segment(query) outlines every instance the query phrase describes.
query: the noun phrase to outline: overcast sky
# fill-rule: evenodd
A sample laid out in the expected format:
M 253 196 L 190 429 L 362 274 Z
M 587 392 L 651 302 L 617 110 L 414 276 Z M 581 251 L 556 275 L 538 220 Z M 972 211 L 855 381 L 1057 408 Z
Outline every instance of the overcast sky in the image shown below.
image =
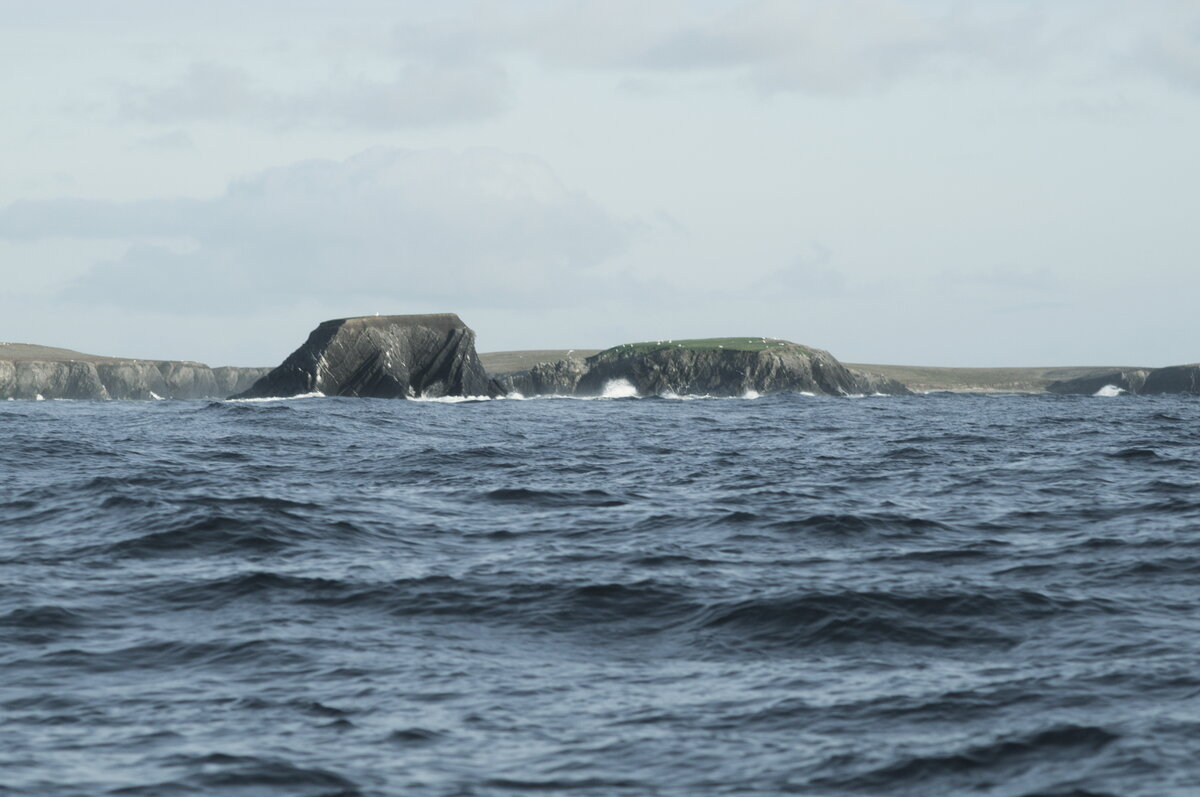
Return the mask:
M 827 349 L 846 361 L 941 365 L 1168 364 L 1200 360 L 1196 302 L 1200 287 L 1200 4 L 1190 0 L 925 1 L 895 0 L 430 2 L 294 0 L 181 3 L 152 0 L 0 0 L 0 340 L 40 343 L 105 354 L 243 365 L 276 365 L 321 320 L 349 315 L 454 311 L 476 330 L 480 350 L 606 346 L 633 340 L 751 334 L 781 337 Z

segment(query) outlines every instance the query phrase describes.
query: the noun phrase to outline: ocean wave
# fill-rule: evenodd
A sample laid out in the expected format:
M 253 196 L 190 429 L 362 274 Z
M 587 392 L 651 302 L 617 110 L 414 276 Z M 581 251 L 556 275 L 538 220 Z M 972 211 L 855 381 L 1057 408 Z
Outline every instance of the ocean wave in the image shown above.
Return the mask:
M 0 627 L 29 630 L 49 630 L 78 628 L 84 624 L 84 613 L 78 609 L 55 605 L 41 605 L 14 609 L 0 616 Z
M 629 502 L 606 491 L 596 489 L 576 491 L 537 490 L 526 488 L 503 488 L 489 491 L 483 495 L 487 500 L 502 503 L 513 503 L 546 508 L 577 507 L 589 507 L 596 508 L 622 506 Z
M 825 592 L 786 594 L 710 606 L 698 620 L 697 626 L 768 646 L 805 647 L 827 643 L 876 645 L 882 643 L 910 646 L 963 647 L 976 645 L 1008 647 L 1020 643 L 1033 623 L 1058 615 L 1097 610 L 1085 602 L 1056 600 L 1035 591 L 998 590 L 989 593 L 938 593 L 910 594 L 887 592 Z
M 278 758 L 214 753 L 173 755 L 156 762 L 161 767 L 186 770 L 188 774 L 174 779 L 113 789 L 107 793 L 126 795 L 222 794 L 286 794 L 300 797 L 353 797 L 362 793 L 356 782 L 330 770 L 296 763 Z
M 1195 579 L 1200 576 L 1199 401 L 1172 397 L 1112 402 L 1081 397 L 932 397 L 855 401 L 773 394 L 756 400 L 680 401 L 669 397 L 438 405 L 331 397 L 320 401 L 27 403 L 3 422 L 0 469 L 0 701 L 5 793 L 31 795 L 129 793 L 312 794 L 493 793 L 556 788 L 584 793 L 1035 794 L 1174 794 L 1200 771 L 1190 752 L 1199 729 L 1190 711 L 1200 688 Z
M 276 402 L 300 400 L 318 398 L 326 398 L 325 394 L 319 391 L 314 391 L 290 396 L 261 397 L 245 398 L 228 398 L 222 401 L 233 404 L 254 403 Z
M 974 782 L 976 773 L 987 770 L 995 780 L 1025 774 L 1032 770 L 1056 770 L 1058 778 L 1077 777 L 1084 759 L 1101 753 L 1108 746 L 1120 738 L 1119 734 L 1098 726 L 1065 724 L 1021 734 L 1001 737 L 989 742 L 944 751 L 904 757 L 874 769 L 842 780 L 827 780 L 816 784 L 859 790 L 886 790 L 890 792 L 920 784 L 944 783 L 952 792 L 954 782 Z
M 936 520 L 895 513 L 829 513 L 776 521 L 765 524 L 765 528 L 776 533 L 836 535 L 880 534 L 885 536 L 926 534 L 930 532 L 948 531 L 950 527 Z
M 119 557 L 191 556 L 197 554 L 218 555 L 234 553 L 270 553 L 318 539 L 322 530 L 330 528 L 325 521 L 310 521 L 288 510 L 256 512 L 244 516 L 220 510 L 204 510 L 179 518 L 173 513 L 148 522 L 150 526 L 168 524 L 167 527 L 119 540 L 91 546 L 87 552 Z M 347 527 L 353 532 L 355 528 L 342 521 L 338 536 L 345 539 Z
M 308 657 L 288 644 L 259 639 L 230 641 L 208 641 L 160 640 L 113 649 L 91 649 L 69 648 L 53 650 L 35 658 L 13 662 L 10 667 L 65 668 L 81 673 L 123 672 L 141 670 L 225 668 L 254 667 L 283 667 L 305 664 Z

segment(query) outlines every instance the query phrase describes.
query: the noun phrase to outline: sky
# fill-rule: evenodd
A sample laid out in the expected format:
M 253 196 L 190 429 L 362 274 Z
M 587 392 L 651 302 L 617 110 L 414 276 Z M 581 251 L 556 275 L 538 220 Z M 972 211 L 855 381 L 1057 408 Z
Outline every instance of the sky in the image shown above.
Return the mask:
M 476 331 L 478 349 L 601 348 L 628 341 L 763 334 L 823 348 L 847 362 L 958 366 L 1165 365 L 1200 360 L 1196 299 L 1200 292 L 1200 4 L 1190 0 L 990 0 L 512 0 L 508 2 L 251 0 L 166 3 L 156 0 L 0 0 L 0 338 L 120 356 L 259 366 L 279 363 L 321 320 L 355 315 L 456 312 Z

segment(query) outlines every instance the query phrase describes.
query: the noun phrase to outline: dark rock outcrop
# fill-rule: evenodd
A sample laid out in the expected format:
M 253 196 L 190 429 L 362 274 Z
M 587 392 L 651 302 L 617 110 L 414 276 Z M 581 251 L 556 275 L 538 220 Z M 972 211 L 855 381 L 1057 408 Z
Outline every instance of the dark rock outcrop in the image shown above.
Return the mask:
M 489 378 L 475 353 L 475 334 L 454 314 L 377 316 L 330 320 L 319 325 L 302 345 L 279 366 L 233 398 L 282 397 L 318 393 L 323 395 L 388 398 L 503 395 L 505 391 Z
M 1161 368 L 1151 371 L 1146 378 L 1139 392 L 1143 394 L 1185 394 L 1200 395 L 1200 364 L 1188 364 Z
M 1151 371 L 1147 369 L 1124 369 L 1112 371 L 1105 371 L 1072 379 L 1055 381 L 1044 387 L 1048 392 L 1065 395 L 1094 395 L 1103 389 L 1111 387 L 1130 394 L 1138 394 Z
M 518 393 L 524 396 L 575 396 L 580 381 L 588 372 L 588 362 L 585 358 L 569 357 L 556 361 L 538 364 L 529 369 L 500 375 L 497 379 L 507 393 Z
M 828 395 L 909 394 L 908 388 L 893 380 L 848 369 L 827 352 L 784 341 L 765 339 L 725 339 L 709 341 L 686 341 L 651 344 L 629 344 L 608 349 L 585 359 L 570 358 L 502 376 L 501 381 L 509 390 L 524 395 L 601 395 L 623 379 L 641 395 L 685 395 L 740 396 L 752 393 L 803 392 Z
M 1045 388 L 1050 392 L 1060 394 L 1093 395 L 1107 387 L 1115 387 L 1128 394 L 1136 395 L 1183 394 L 1200 395 L 1200 363 L 1165 367 L 1156 369 L 1131 369 L 1101 373 L 1093 376 L 1055 382 Z

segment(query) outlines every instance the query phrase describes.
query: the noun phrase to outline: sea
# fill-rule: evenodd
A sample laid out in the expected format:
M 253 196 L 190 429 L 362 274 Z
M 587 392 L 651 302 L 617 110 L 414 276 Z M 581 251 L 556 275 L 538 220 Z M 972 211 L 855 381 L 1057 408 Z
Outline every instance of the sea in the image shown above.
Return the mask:
M 636 398 L 433 401 L 308 398 L 256 401 L 0 402 L 0 795 L 775 795 L 1173 796 L 1200 792 L 1200 398 L 932 394 L 907 397 Z

